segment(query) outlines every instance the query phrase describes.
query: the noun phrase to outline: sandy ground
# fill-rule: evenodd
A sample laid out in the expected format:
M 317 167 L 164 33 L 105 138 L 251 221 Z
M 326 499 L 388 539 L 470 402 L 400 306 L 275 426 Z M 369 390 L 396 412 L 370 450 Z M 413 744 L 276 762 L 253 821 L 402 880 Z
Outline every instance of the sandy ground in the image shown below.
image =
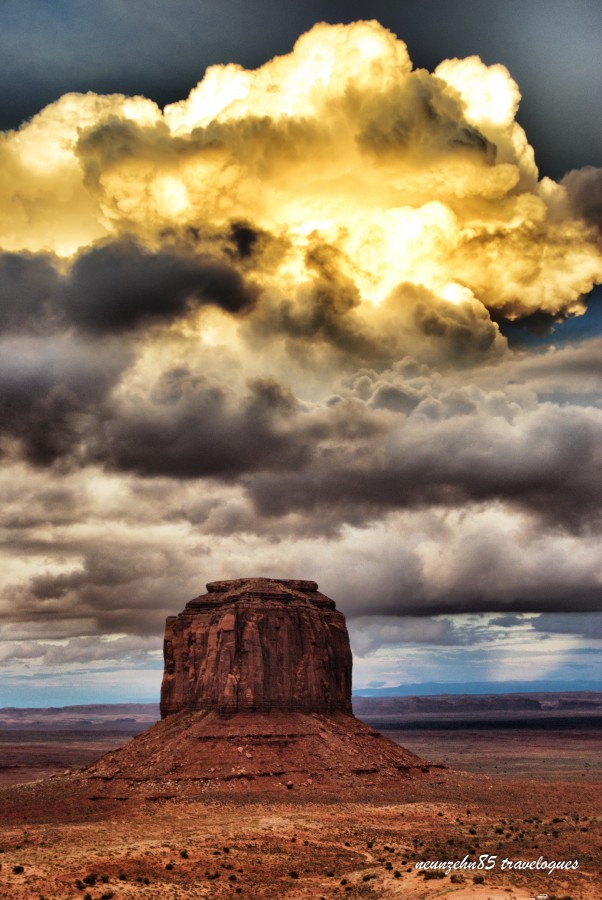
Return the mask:
M 324 801 L 284 789 L 269 796 L 211 796 L 191 801 L 92 801 L 87 783 L 76 773 L 0 788 L 0 898 L 40 900 L 154 898 L 218 898 L 240 896 L 315 900 L 341 898 L 489 898 L 599 900 L 602 896 L 600 743 L 593 734 L 434 734 L 415 732 L 399 735 L 407 748 L 451 766 L 432 782 L 404 781 L 389 801 L 368 802 L 333 796 Z M 439 878 L 420 875 L 415 864 L 426 861 L 473 862 L 495 856 L 491 870 L 463 868 Z M 579 860 L 577 871 L 501 871 L 504 858 L 513 862 Z M 63 757 L 57 741 L 48 740 L 46 750 L 55 764 L 78 759 L 73 741 Z M 80 745 L 80 752 L 98 751 L 103 736 L 96 735 L 92 746 Z M 37 741 L 38 764 L 43 740 Z M 25 764 L 27 747 L 19 759 Z

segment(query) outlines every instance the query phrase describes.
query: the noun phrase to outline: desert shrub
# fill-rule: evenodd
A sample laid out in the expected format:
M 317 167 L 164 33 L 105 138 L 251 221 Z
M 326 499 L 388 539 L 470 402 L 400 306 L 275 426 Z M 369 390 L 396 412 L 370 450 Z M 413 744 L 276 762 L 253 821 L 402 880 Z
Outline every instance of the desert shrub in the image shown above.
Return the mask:
M 20 865 L 17 865 L 13 866 L 13 873 L 16 874 L 21 874 L 24 870 L 24 866 Z
M 296 879 L 299 877 L 298 873 L 294 870 L 292 870 L 288 873 L 290 878 Z
M 441 871 L 425 871 L 423 874 L 425 880 L 441 879 L 446 877 L 445 872 Z
M 168 862 L 165 867 L 166 870 L 171 870 L 174 868 L 174 864 L 172 862 Z
M 84 883 L 85 884 L 91 886 L 95 885 L 98 877 L 95 873 L 91 873 L 87 875 L 82 879 Z
M 473 878 L 473 882 L 476 884 L 482 884 L 486 881 L 485 880 L 484 876 L 480 874 L 476 874 Z
M 450 879 L 452 883 L 459 884 L 464 882 L 464 876 L 460 873 L 456 872 L 451 875 L 451 879 Z
M 184 859 L 188 859 L 189 857 L 187 850 L 183 850 L 181 851 L 180 852 L 180 857 Z

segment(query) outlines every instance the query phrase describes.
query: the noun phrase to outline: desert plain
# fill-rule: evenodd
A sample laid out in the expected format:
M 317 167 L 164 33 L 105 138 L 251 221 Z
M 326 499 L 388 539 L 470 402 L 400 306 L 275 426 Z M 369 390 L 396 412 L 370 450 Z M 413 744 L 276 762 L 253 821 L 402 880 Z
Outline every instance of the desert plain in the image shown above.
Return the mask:
M 391 739 L 432 764 L 428 771 L 399 777 L 388 789 L 368 776 L 342 777 L 339 785 L 334 759 L 332 789 L 318 792 L 305 771 L 289 777 L 276 774 L 258 789 L 251 781 L 235 778 L 215 790 L 209 781 L 192 797 L 164 790 L 153 795 L 100 796 L 83 768 L 148 728 L 159 716 L 154 704 L 0 711 L 0 897 L 38 900 L 214 897 L 317 898 L 431 897 L 599 900 L 602 895 L 602 869 L 600 853 L 600 774 L 601 696 L 590 695 L 540 695 L 539 710 L 528 704 L 464 698 L 452 702 L 354 699 L 355 713 Z M 515 863 L 536 863 L 578 861 L 576 870 L 515 869 Z M 463 862 L 466 866 L 444 873 L 415 866 L 424 861 Z

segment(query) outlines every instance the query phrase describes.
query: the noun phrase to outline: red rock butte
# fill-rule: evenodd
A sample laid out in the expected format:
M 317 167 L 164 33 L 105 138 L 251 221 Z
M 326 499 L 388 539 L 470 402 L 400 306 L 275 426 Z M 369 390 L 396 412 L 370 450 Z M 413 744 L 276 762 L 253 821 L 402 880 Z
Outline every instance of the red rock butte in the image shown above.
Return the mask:
M 331 712 L 351 713 L 351 682 L 352 658 L 344 616 L 335 609 L 335 603 L 320 592 L 314 581 L 250 578 L 207 583 L 207 593 L 189 602 L 181 614 L 167 618 L 164 645 L 165 669 L 161 692 L 161 717 L 185 710 L 215 709 L 224 714 L 246 711 Z
M 403 791 L 408 778 L 432 779 L 431 766 L 360 721 L 352 714 L 351 697 L 352 656 L 344 617 L 313 581 L 246 578 L 207 584 L 207 593 L 189 602 L 179 615 L 167 618 L 164 647 L 165 667 L 161 693 L 161 720 L 120 749 L 110 752 L 82 772 L 93 800 L 163 799 L 239 793 L 261 795 L 292 789 L 305 798 L 327 795 L 350 799 L 363 795 L 388 797 Z

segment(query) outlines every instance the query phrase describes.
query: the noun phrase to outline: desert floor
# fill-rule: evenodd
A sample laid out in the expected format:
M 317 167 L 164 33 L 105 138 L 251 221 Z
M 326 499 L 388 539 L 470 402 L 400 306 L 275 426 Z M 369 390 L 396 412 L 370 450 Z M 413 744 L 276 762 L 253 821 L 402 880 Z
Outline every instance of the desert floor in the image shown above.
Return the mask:
M 565 898 L 602 899 L 602 868 L 600 854 L 600 731 L 561 731 L 413 731 L 388 733 L 409 749 L 447 767 L 432 781 L 405 780 L 390 796 L 369 801 L 340 796 L 322 799 L 278 786 L 260 799 L 235 792 L 187 801 L 94 801 L 77 770 L 35 782 L 22 780 L 88 762 L 101 752 L 124 742 L 124 735 L 36 735 L 29 745 L 4 732 L 0 750 L 11 768 L 2 769 L 5 785 L 0 791 L 0 898 L 27 898 L 103 900 L 126 898 L 176 898 L 252 896 L 270 898 L 455 898 Z M 458 870 L 439 878 L 418 873 L 416 861 L 461 861 L 466 857 L 484 868 Z M 502 860 L 536 862 L 541 858 L 547 861 L 579 861 L 576 871 L 502 870 Z

